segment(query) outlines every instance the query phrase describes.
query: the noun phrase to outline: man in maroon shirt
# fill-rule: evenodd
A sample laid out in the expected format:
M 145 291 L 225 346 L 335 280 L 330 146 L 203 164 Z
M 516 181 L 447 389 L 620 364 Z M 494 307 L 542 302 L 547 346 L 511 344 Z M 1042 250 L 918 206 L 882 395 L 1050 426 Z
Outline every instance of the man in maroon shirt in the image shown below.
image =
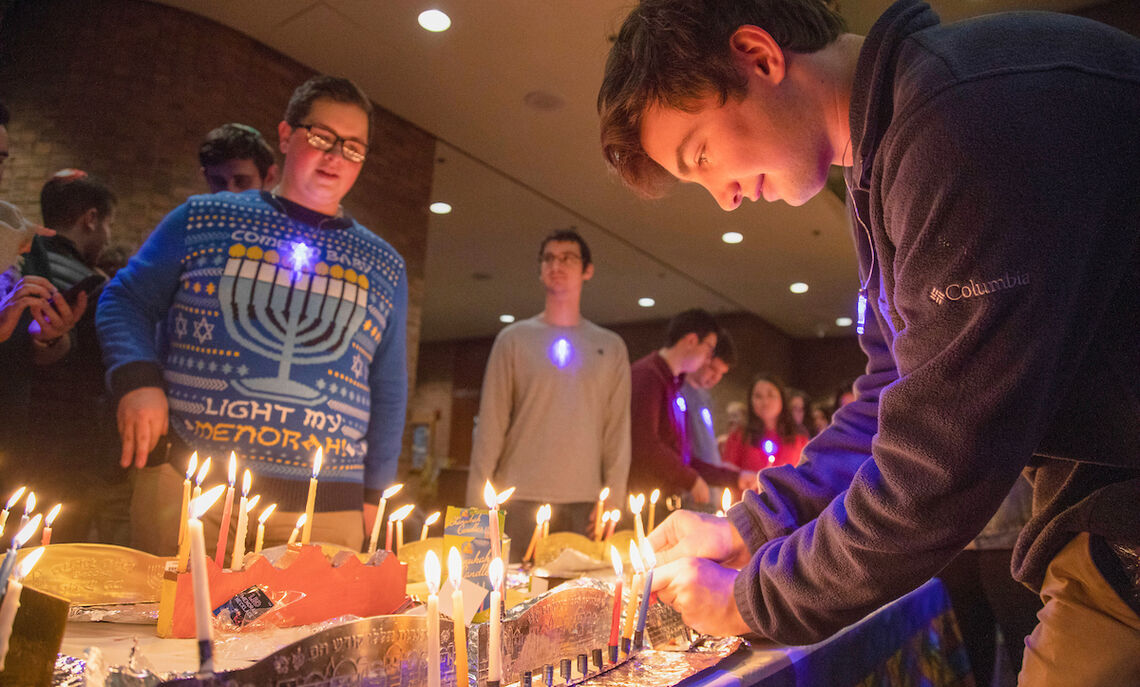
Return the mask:
M 686 436 L 684 400 L 680 393 L 685 374 L 694 372 L 708 361 L 717 343 L 718 326 L 713 316 L 700 308 L 680 312 L 669 323 L 664 347 L 645 356 L 631 365 L 631 406 L 632 454 L 628 487 L 630 493 L 647 493 L 656 488 L 666 495 L 681 494 L 688 496 L 694 504 L 704 504 L 710 501 L 709 486 L 690 464 L 690 446 Z

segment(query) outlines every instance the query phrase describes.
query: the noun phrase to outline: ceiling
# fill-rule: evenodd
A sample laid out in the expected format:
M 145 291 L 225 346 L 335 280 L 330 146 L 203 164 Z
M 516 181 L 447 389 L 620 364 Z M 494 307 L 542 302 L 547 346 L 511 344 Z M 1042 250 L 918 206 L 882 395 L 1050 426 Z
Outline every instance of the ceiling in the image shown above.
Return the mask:
M 834 320 L 852 315 L 858 284 L 842 200 L 826 191 L 797 209 L 783 203 L 748 203 L 732 213 L 723 213 L 702 189 L 686 186 L 662 201 L 639 201 L 606 172 L 599 150 L 595 102 L 609 40 L 632 3 L 628 0 L 245 0 L 161 0 L 237 30 L 319 71 L 351 77 L 381 106 L 438 137 L 432 199 L 452 204 L 451 214 L 430 216 L 421 339 L 431 341 L 492 335 L 500 328 L 499 314 L 527 317 L 543 308 L 536 259 L 539 240 L 555 229 L 575 226 L 591 245 L 597 273 L 583 295 L 584 316 L 606 324 L 668 317 L 690 306 L 718 312 L 750 310 L 793 337 L 851 335 Z M 946 21 L 1008 9 L 1070 10 L 1098 3 L 1087 0 L 935 0 L 931 3 Z M 886 0 L 849 0 L 841 5 L 852 32 L 863 33 L 890 3 Z M 453 22 L 449 31 L 432 34 L 418 27 L 417 14 L 432 7 L 446 12 Z M 744 242 L 730 246 L 719 239 L 727 230 L 742 233 Z M 803 281 L 811 288 L 802 295 L 790 293 L 789 284 Z M 636 304 L 642 296 L 657 301 L 651 309 Z

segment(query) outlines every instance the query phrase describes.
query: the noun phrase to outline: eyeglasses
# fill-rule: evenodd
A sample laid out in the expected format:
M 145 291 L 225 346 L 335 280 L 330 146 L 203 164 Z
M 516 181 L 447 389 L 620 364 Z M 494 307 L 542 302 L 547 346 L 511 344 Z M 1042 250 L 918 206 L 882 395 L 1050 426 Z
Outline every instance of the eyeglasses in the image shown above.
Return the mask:
M 543 266 L 550 267 L 557 263 L 564 266 L 576 264 L 582 260 L 580 255 L 572 253 L 557 254 L 545 253 L 539 258 Z
M 341 143 L 341 155 L 350 162 L 361 163 L 365 160 L 368 150 L 368 146 L 358 141 L 342 138 L 334 132 L 320 125 L 309 125 L 297 124 L 294 128 L 305 129 L 307 141 L 312 147 L 323 152 L 333 151 L 337 144 Z

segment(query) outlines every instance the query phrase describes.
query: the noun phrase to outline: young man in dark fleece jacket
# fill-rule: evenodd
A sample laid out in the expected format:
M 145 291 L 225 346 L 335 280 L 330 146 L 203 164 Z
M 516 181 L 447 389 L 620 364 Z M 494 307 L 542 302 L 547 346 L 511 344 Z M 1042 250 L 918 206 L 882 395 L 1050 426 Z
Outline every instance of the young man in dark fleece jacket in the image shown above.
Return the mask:
M 801 204 L 822 189 L 831 163 L 846 168 L 866 319 L 860 339 L 869 360 L 854 401 L 838 412 L 832 426 L 807 446 L 801 465 L 768 470 L 726 522 L 685 514 L 675 516 L 651 538 L 663 561 L 653 585 L 696 629 L 722 634 L 755 631 L 787 644 L 817 641 L 927 580 L 981 530 L 1025 467 L 1035 486 L 1034 517 L 1021 533 L 1013 561 L 1015 577 L 1041 591 L 1045 606 L 1027 647 L 1021 684 L 1140 684 L 1140 604 L 1127 550 L 1140 542 L 1140 391 L 1140 41 L 1090 21 L 1051 14 L 1000 15 L 943 27 L 926 4 L 905 0 L 892 6 L 865 37 L 844 33 L 840 18 L 815 0 L 645 0 L 627 19 L 610 54 L 599 99 L 605 157 L 630 186 L 652 196 L 676 179 L 702 184 L 727 211 L 749 198 Z

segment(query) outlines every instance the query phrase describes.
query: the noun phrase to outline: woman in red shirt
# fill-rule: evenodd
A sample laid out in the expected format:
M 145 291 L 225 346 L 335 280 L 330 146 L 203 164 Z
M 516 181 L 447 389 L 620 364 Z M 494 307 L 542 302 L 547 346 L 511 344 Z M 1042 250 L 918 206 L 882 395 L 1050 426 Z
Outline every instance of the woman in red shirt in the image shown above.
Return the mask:
M 755 471 L 774 466 L 798 463 L 803 448 L 807 442 L 807 437 L 796 433 L 791 415 L 784 401 L 784 392 L 778 382 L 762 374 L 754 380 L 751 387 L 748 409 L 748 418 L 745 426 L 734 431 L 729 437 L 724 448 L 722 459 L 742 470 Z

